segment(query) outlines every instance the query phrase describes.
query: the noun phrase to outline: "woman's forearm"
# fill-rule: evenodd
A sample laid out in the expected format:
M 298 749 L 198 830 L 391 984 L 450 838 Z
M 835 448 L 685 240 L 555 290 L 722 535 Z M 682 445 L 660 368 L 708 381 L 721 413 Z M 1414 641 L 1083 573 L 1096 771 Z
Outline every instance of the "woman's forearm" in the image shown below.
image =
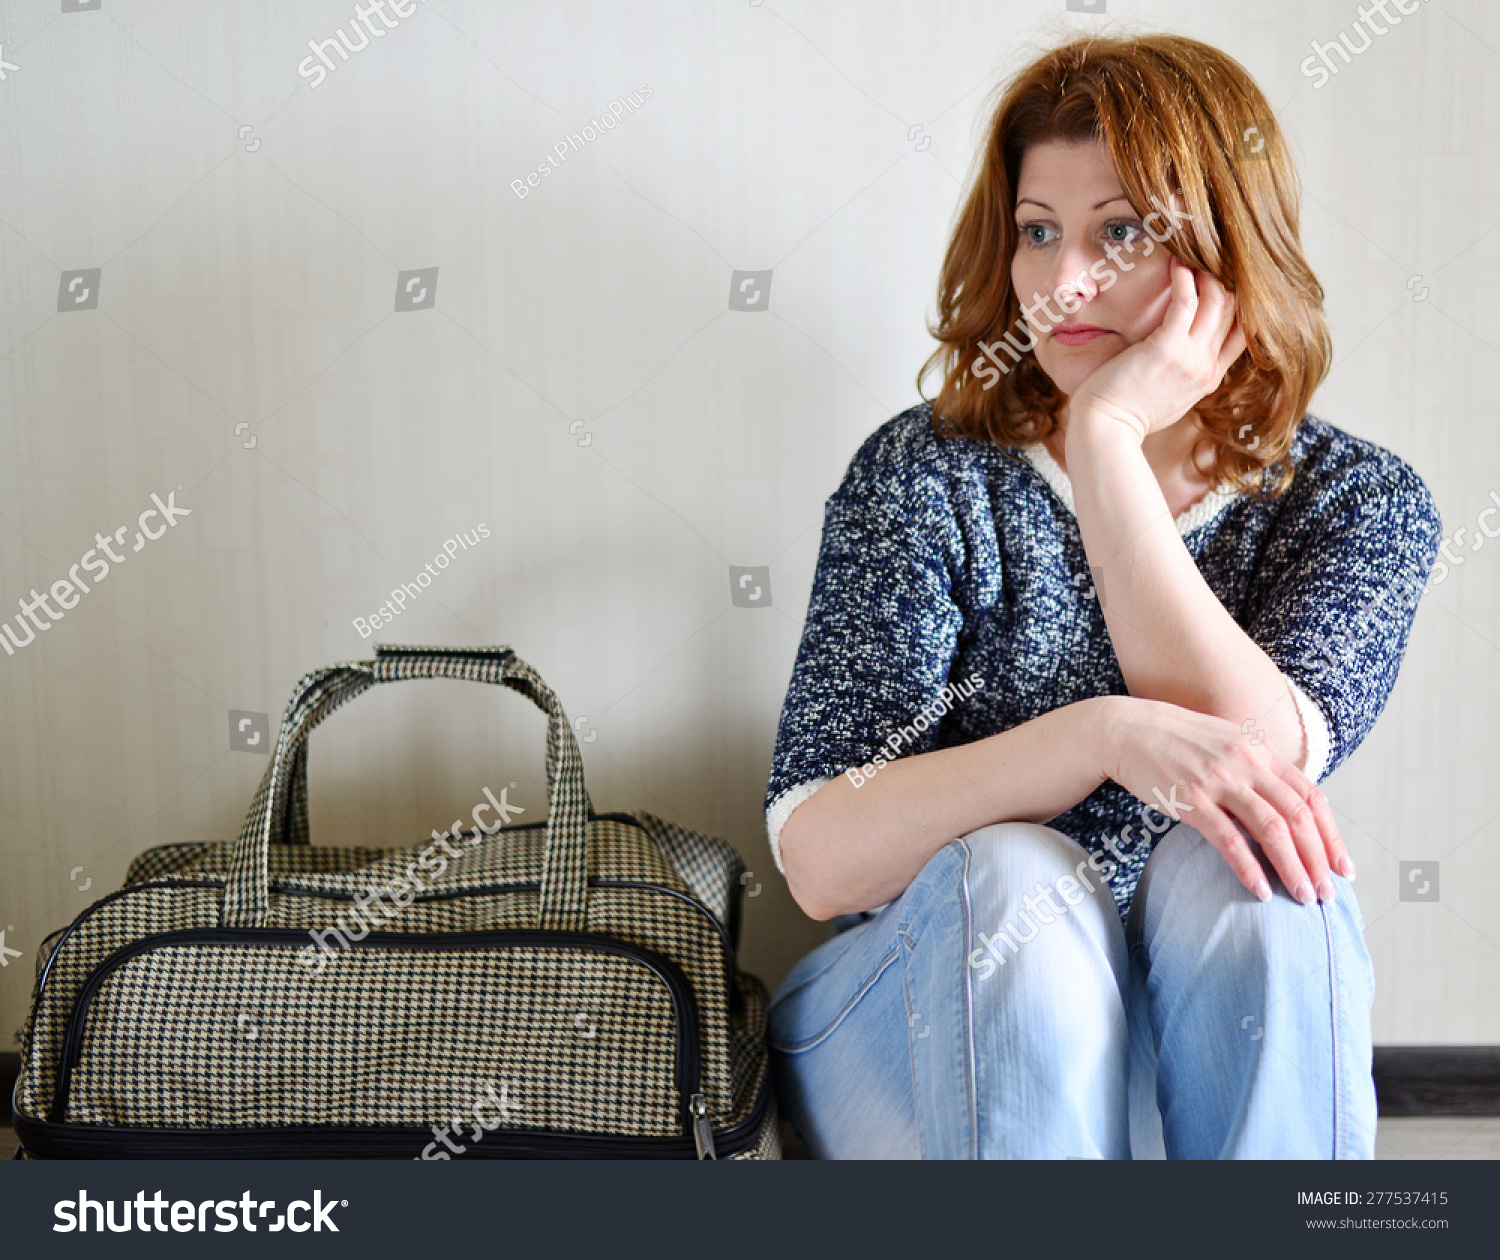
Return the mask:
M 1301 768 L 1306 752 L 1302 727 L 1289 688 L 1277 665 L 1238 625 L 1206 583 L 1182 539 L 1138 439 L 1113 420 L 1083 414 L 1069 419 L 1065 452 L 1079 526 L 1116 656 L 1131 695 L 1164 701 L 1241 724 L 1250 718 L 1281 757 Z
M 1108 778 L 1099 739 L 1110 697 L 1099 697 L 1064 706 L 1004 732 L 971 743 L 892 761 L 857 786 L 849 775 L 838 776 L 795 809 L 781 830 L 779 842 L 783 866 L 793 897 L 810 917 L 821 920 L 870 908 L 898 897 L 937 851 L 957 837 L 991 823 L 1003 821 L 1048 821 L 1085 798 Z

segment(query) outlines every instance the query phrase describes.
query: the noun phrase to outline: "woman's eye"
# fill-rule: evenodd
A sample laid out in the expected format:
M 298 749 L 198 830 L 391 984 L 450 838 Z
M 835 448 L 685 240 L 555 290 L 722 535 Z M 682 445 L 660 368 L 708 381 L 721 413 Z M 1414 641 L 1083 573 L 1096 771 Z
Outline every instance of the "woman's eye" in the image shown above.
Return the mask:
M 1110 244 L 1128 246 L 1138 241 L 1144 233 L 1144 225 L 1134 220 L 1114 220 L 1104 226 L 1104 234 Z M 1021 243 L 1027 248 L 1042 248 L 1050 244 L 1056 235 L 1053 229 L 1044 224 L 1032 222 L 1018 225 Z
M 1106 225 L 1106 234 L 1112 234 L 1118 231 L 1123 235 L 1110 235 L 1111 243 L 1126 245 L 1130 244 L 1139 239 L 1144 233 L 1144 226 L 1133 221 L 1117 220 Z

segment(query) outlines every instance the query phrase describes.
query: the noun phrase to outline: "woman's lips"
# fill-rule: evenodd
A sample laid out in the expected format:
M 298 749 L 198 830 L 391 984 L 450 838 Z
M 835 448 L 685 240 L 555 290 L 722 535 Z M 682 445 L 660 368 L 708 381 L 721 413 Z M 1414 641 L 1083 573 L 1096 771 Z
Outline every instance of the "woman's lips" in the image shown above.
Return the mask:
M 1084 325 L 1060 326 L 1053 329 L 1051 335 L 1053 339 L 1065 345 L 1081 345 L 1086 344 L 1108 334 L 1108 330 L 1104 330 L 1093 326 Z

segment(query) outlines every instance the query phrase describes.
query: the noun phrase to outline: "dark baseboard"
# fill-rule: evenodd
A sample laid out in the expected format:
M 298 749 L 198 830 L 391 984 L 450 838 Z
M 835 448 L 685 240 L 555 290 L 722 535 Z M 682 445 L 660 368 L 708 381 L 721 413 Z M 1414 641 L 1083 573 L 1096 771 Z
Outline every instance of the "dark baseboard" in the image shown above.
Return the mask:
M 1376 1046 L 1374 1052 L 1374 1073 L 1380 1115 L 1386 1117 L 1445 1116 L 1500 1116 L 1500 1046 Z M 0 1051 L 0 1125 L 8 1125 L 10 1100 L 20 1066 L 19 1053 Z
M 18 1052 L 0 1052 L 0 1124 L 8 1128 L 12 1122 L 11 1101 L 15 1083 L 19 1075 L 20 1067 L 20 1056 Z M 0 1158 L 6 1157 L 0 1153 Z
M 1377 1046 L 1374 1050 L 1374 1072 L 1380 1116 L 1387 1117 L 1442 1116 L 1500 1116 L 1500 1046 Z

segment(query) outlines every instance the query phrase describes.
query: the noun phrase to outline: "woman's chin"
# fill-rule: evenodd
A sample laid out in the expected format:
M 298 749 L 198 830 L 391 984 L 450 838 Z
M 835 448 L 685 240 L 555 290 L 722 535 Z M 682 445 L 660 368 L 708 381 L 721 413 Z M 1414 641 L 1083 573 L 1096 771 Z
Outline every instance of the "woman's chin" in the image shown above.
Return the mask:
M 1073 395 L 1098 365 L 1096 362 L 1080 363 L 1056 364 L 1041 364 L 1044 372 L 1061 393 L 1068 396 Z

